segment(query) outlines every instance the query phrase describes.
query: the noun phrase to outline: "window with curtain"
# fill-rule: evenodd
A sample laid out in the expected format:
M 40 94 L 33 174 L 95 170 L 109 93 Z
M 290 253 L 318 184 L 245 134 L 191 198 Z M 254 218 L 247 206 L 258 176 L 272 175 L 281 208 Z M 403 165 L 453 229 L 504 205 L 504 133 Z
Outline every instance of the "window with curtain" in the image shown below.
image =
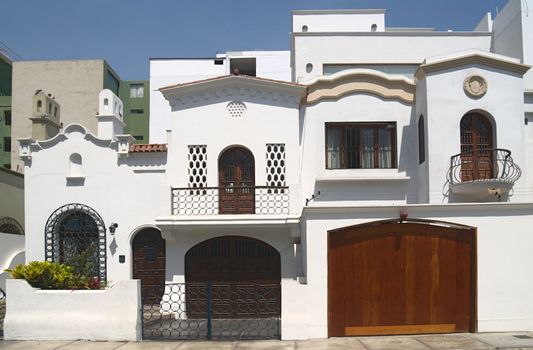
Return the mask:
M 130 84 L 130 98 L 140 98 L 144 97 L 144 84 Z
M 358 168 L 362 169 L 377 168 L 396 168 L 396 123 L 391 122 L 389 123 L 326 123 L 326 169 L 354 169 Z

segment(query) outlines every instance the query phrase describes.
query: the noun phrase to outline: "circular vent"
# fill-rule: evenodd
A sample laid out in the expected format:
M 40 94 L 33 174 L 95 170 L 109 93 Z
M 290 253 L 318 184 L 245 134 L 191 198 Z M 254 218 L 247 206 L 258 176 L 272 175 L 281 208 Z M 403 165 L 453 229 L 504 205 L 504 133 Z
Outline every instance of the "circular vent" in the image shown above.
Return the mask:
M 246 106 L 243 102 L 233 101 L 234 102 L 230 102 L 227 106 L 227 111 L 231 117 L 243 117 L 246 112 Z

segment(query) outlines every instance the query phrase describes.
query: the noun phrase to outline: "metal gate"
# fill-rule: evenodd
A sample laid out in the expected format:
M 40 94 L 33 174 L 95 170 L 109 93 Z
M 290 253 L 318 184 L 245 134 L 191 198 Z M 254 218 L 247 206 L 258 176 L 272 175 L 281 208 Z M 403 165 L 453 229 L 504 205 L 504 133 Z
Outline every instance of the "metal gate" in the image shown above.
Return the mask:
M 280 339 L 281 292 L 279 284 L 230 283 L 208 282 L 206 283 L 172 283 L 144 289 L 142 297 L 143 307 L 143 339 L 157 339 L 188 340 L 192 339 L 223 340 L 258 339 Z
M 6 310 L 6 295 L 4 291 L 0 288 L 0 336 L 3 336 L 3 333 L 4 327 L 3 327 Z

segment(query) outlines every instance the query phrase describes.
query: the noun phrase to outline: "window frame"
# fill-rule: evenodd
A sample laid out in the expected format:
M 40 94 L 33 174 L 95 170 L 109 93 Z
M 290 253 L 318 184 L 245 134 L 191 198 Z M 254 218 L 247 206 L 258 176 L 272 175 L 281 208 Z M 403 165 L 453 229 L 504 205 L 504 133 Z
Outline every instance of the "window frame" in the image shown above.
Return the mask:
M 398 169 L 397 154 L 397 123 L 393 121 L 381 121 L 379 122 L 326 122 L 324 128 L 324 138 L 325 170 L 337 170 L 370 169 Z M 347 167 L 346 137 L 345 136 L 346 131 L 349 127 L 358 129 L 358 140 L 361 140 L 360 131 L 364 128 L 374 128 L 374 139 L 375 141 L 373 146 L 374 160 L 373 158 L 374 168 L 352 167 Z M 328 167 L 328 131 L 330 127 L 341 128 L 341 141 L 339 155 L 340 153 L 340 166 L 337 168 L 332 168 Z M 390 127 L 392 125 L 390 137 L 391 151 L 391 167 L 380 167 L 379 146 L 379 130 Z M 361 152 L 360 151 L 361 147 L 359 143 L 356 147 L 357 156 L 360 165 Z

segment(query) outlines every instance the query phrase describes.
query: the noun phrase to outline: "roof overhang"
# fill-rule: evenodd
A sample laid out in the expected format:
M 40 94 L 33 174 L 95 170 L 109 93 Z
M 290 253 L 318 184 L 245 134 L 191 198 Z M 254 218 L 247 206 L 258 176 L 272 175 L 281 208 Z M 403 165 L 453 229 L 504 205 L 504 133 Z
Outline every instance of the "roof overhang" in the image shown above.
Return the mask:
M 471 65 L 481 65 L 502 70 L 511 72 L 516 74 L 523 75 L 531 68 L 531 66 L 523 64 L 517 59 L 492 53 L 475 50 L 471 50 L 448 55 L 440 56 L 426 59 L 423 64 L 421 64 L 415 74 L 416 78 L 420 80 L 426 75 L 445 70 Z
M 267 90 L 274 91 L 281 94 L 296 97 L 300 100 L 306 95 L 307 87 L 303 85 L 290 82 L 240 75 L 228 75 L 202 80 L 173 85 L 161 88 L 159 90 L 167 100 L 198 94 L 200 95 L 207 92 L 234 88 L 243 89 L 249 89 L 251 93 L 258 90 L 262 91 Z

